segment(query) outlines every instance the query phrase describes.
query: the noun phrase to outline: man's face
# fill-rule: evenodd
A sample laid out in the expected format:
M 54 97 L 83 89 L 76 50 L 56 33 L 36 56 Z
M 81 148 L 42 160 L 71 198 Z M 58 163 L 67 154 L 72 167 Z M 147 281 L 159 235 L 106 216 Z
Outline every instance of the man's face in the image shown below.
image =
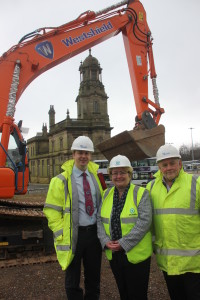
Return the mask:
M 79 169 L 84 171 L 85 170 L 87 169 L 87 166 L 89 162 L 91 159 L 91 152 L 78 150 L 75 150 L 73 153 L 73 158 L 75 162 L 75 166 Z
M 174 180 L 177 177 L 182 166 L 182 163 L 180 159 L 176 158 L 168 158 L 163 160 L 158 163 L 158 166 L 166 181 L 166 182 L 170 182 Z

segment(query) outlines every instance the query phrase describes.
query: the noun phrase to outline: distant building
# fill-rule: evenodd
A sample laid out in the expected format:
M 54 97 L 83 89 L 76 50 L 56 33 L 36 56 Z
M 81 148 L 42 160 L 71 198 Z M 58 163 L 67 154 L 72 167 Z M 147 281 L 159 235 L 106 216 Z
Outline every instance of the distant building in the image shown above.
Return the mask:
M 49 133 L 47 129 L 47 124 L 43 124 L 42 133 L 38 133 L 35 137 L 28 139 L 27 143 L 29 160 L 30 176 L 30 181 L 33 183 L 49 183 L 51 178 L 62 171 L 61 166 L 65 161 L 71 158 L 71 146 L 74 139 L 82 134 L 90 137 L 95 145 L 106 139 L 110 138 L 112 128 L 110 124 L 107 105 L 107 101 L 108 97 L 105 91 L 102 81 L 102 69 L 97 59 L 91 55 L 91 50 L 89 50 L 89 55 L 79 67 L 80 75 L 80 86 L 78 95 L 76 99 L 77 107 L 77 119 L 71 119 L 69 111 L 67 108 L 66 119 L 65 119 L 55 124 L 55 113 L 54 105 L 50 105 L 49 114 Z M 93 159 L 103 159 L 104 157 L 95 146 L 95 151 L 93 155 Z

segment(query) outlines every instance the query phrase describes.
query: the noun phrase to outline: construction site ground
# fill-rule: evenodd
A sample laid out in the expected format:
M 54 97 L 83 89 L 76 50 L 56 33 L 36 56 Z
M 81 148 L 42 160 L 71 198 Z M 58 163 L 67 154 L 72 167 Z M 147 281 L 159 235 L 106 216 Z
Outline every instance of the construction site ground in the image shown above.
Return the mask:
M 11 263 L 9 267 L 0 268 L 1 279 L 0 282 L 0 300 L 18 299 L 23 300 L 27 299 L 48 300 L 56 300 L 67 299 L 65 292 L 64 282 L 65 280 L 65 272 L 62 271 L 57 261 L 55 256 L 54 261 L 41 263 L 36 263 L 37 261 L 30 260 L 30 262 L 26 261 L 24 265 L 17 264 L 15 267 Z M 149 284 L 148 297 L 149 300 L 170 300 L 164 280 L 162 272 L 157 267 L 154 254 L 151 263 L 151 268 Z M 117 287 L 108 262 L 103 252 L 102 260 L 101 283 L 101 300 L 120 299 Z M 37 185 L 30 185 L 28 194 L 25 197 L 27 201 L 35 201 L 44 203 L 47 187 L 35 184 Z M 84 277 L 82 272 L 81 279 L 81 285 L 83 288 Z M 21 196 L 15 196 L 16 201 L 20 200 Z M 133 283 L 133 290 L 137 282 Z
M 50 263 L 34 264 L 4 268 L 0 270 L 1 274 L 0 287 L 0 299 L 3 300 L 15 299 L 26 300 L 30 299 L 45 300 L 56 300 L 67 299 L 64 286 L 65 274 L 61 269 L 57 262 L 48 262 Z M 148 296 L 148 300 L 170 300 L 161 271 L 157 268 L 154 255 L 152 256 L 151 271 L 150 276 Z M 118 291 L 108 262 L 103 254 L 101 280 L 101 300 L 120 299 Z M 83 273 L 81 279 L 81 285 L 83 288 Z M 133 288 L 137 282 L 133 283 Z

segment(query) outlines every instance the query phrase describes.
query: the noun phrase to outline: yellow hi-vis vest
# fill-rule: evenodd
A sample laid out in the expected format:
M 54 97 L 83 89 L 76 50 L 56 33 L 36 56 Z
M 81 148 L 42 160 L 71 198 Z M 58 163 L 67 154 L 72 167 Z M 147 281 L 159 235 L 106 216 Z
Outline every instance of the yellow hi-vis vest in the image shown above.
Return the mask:
M 152 202 L 153 212 L 153 228 L 155 236 L 154 246 L 158 265 L 160 269 L 166 272 L 170 275 L 176 275 L 183 274 L 187 272 L 200 273 L 200 205 L 200 176 L 198 179 L 190 174 L 185 173 L 182 169 L 168 193 L 162 181 L 162 176 L 159 170 L 156 174 L 156 179 L 148 184 L 147 188 L 149 189 Z
M 66 270 L 74 258 L 78 236 L 79 214 L 79 207 L 78 202 L 79 200 L 78 191 L 74 177 L 70 175 L 72 175 L 72 171 L 74 163 L 74 160 L 66 161 L 62 167 L 65 171 L 52 179 L 49 188 L 46 200 L 44 207 L 44 213 L 48 220 L 48 224 L 49 228 L 53 231 L 54 240 L 54 244 L 57 256 L 58 261 L 62 268 L 62 270 Z M 97 209 L 99 208 L 101 200 L 101 195 L 103 192 L 99 179 L 97 175 L 98 165 L 92 162 L 88 162 L 88 168 L 96 190 L 97 204 Z
M 145 189 L 141 187 L 139 189 L 135 185 L 131 184 L 129 189 L 123 209 L 120 216 L 121 223 L 122 237 L 128 234 L 136 224 L 138 217 L 138 213 L 137 208 L 139 204 Z M 126 254 L 129 261 L 134 264 L 138 263 L 146 259 L 151 256 L 152 252 L 152 240 L 150 231 L 145 234 L 145 235 L 141 241 L 134 247 L 129 251 Z M 111 238 L 110 227 L 111 229 L 111 216 L 112 212 L 114 191 L 114 187 L 112 187 L 107 195 L 105 191 L 103 201 L 101 209 L 101 219 L 105 229 L 106 234 Z M 105 250 L 108 260 L 112 260 L 112 252 L 109 248 Z

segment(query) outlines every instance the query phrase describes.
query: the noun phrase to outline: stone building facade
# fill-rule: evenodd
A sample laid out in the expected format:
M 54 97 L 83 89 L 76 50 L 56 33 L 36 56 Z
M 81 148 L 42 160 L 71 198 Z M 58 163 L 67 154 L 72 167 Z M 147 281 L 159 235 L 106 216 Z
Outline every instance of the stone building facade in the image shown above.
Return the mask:
M 49 111 L 49 133 L 47 129 L 47 124 L 43 124 L 42 133 L 38 134 L 27 141 L 30 173 L 30 182 L 35 183 L 49 183 L 52 177 L 62 172 L 61 166 L 68 159 L 72 158 L 71 147 L 73 140 L 80 135 L 84 135 L 90 137 L 94 144 L 94 146 L 104 140 L 110 138 L 111 134 L 111 130 L 108 112 L 107 101 L 108 97 L 105 91 L 102 81 L 102 69 L 97 59 L 91 55 L 91 50 L 89 50 L 89 56 L 81 63 L 79 68 L 80 74 L 80 85 L 78 95 L 76 99 L 77 107 L 77 118 L 75 119 L 70 118 L 69 110 L 67 110 L 67 114 L 65 119 L 55 124 L 55 113 L 54 105 L 51 105 Z M 95 146 L 95 151 L 93 154 L 93 159 L 104 159 L 104 157 Z

